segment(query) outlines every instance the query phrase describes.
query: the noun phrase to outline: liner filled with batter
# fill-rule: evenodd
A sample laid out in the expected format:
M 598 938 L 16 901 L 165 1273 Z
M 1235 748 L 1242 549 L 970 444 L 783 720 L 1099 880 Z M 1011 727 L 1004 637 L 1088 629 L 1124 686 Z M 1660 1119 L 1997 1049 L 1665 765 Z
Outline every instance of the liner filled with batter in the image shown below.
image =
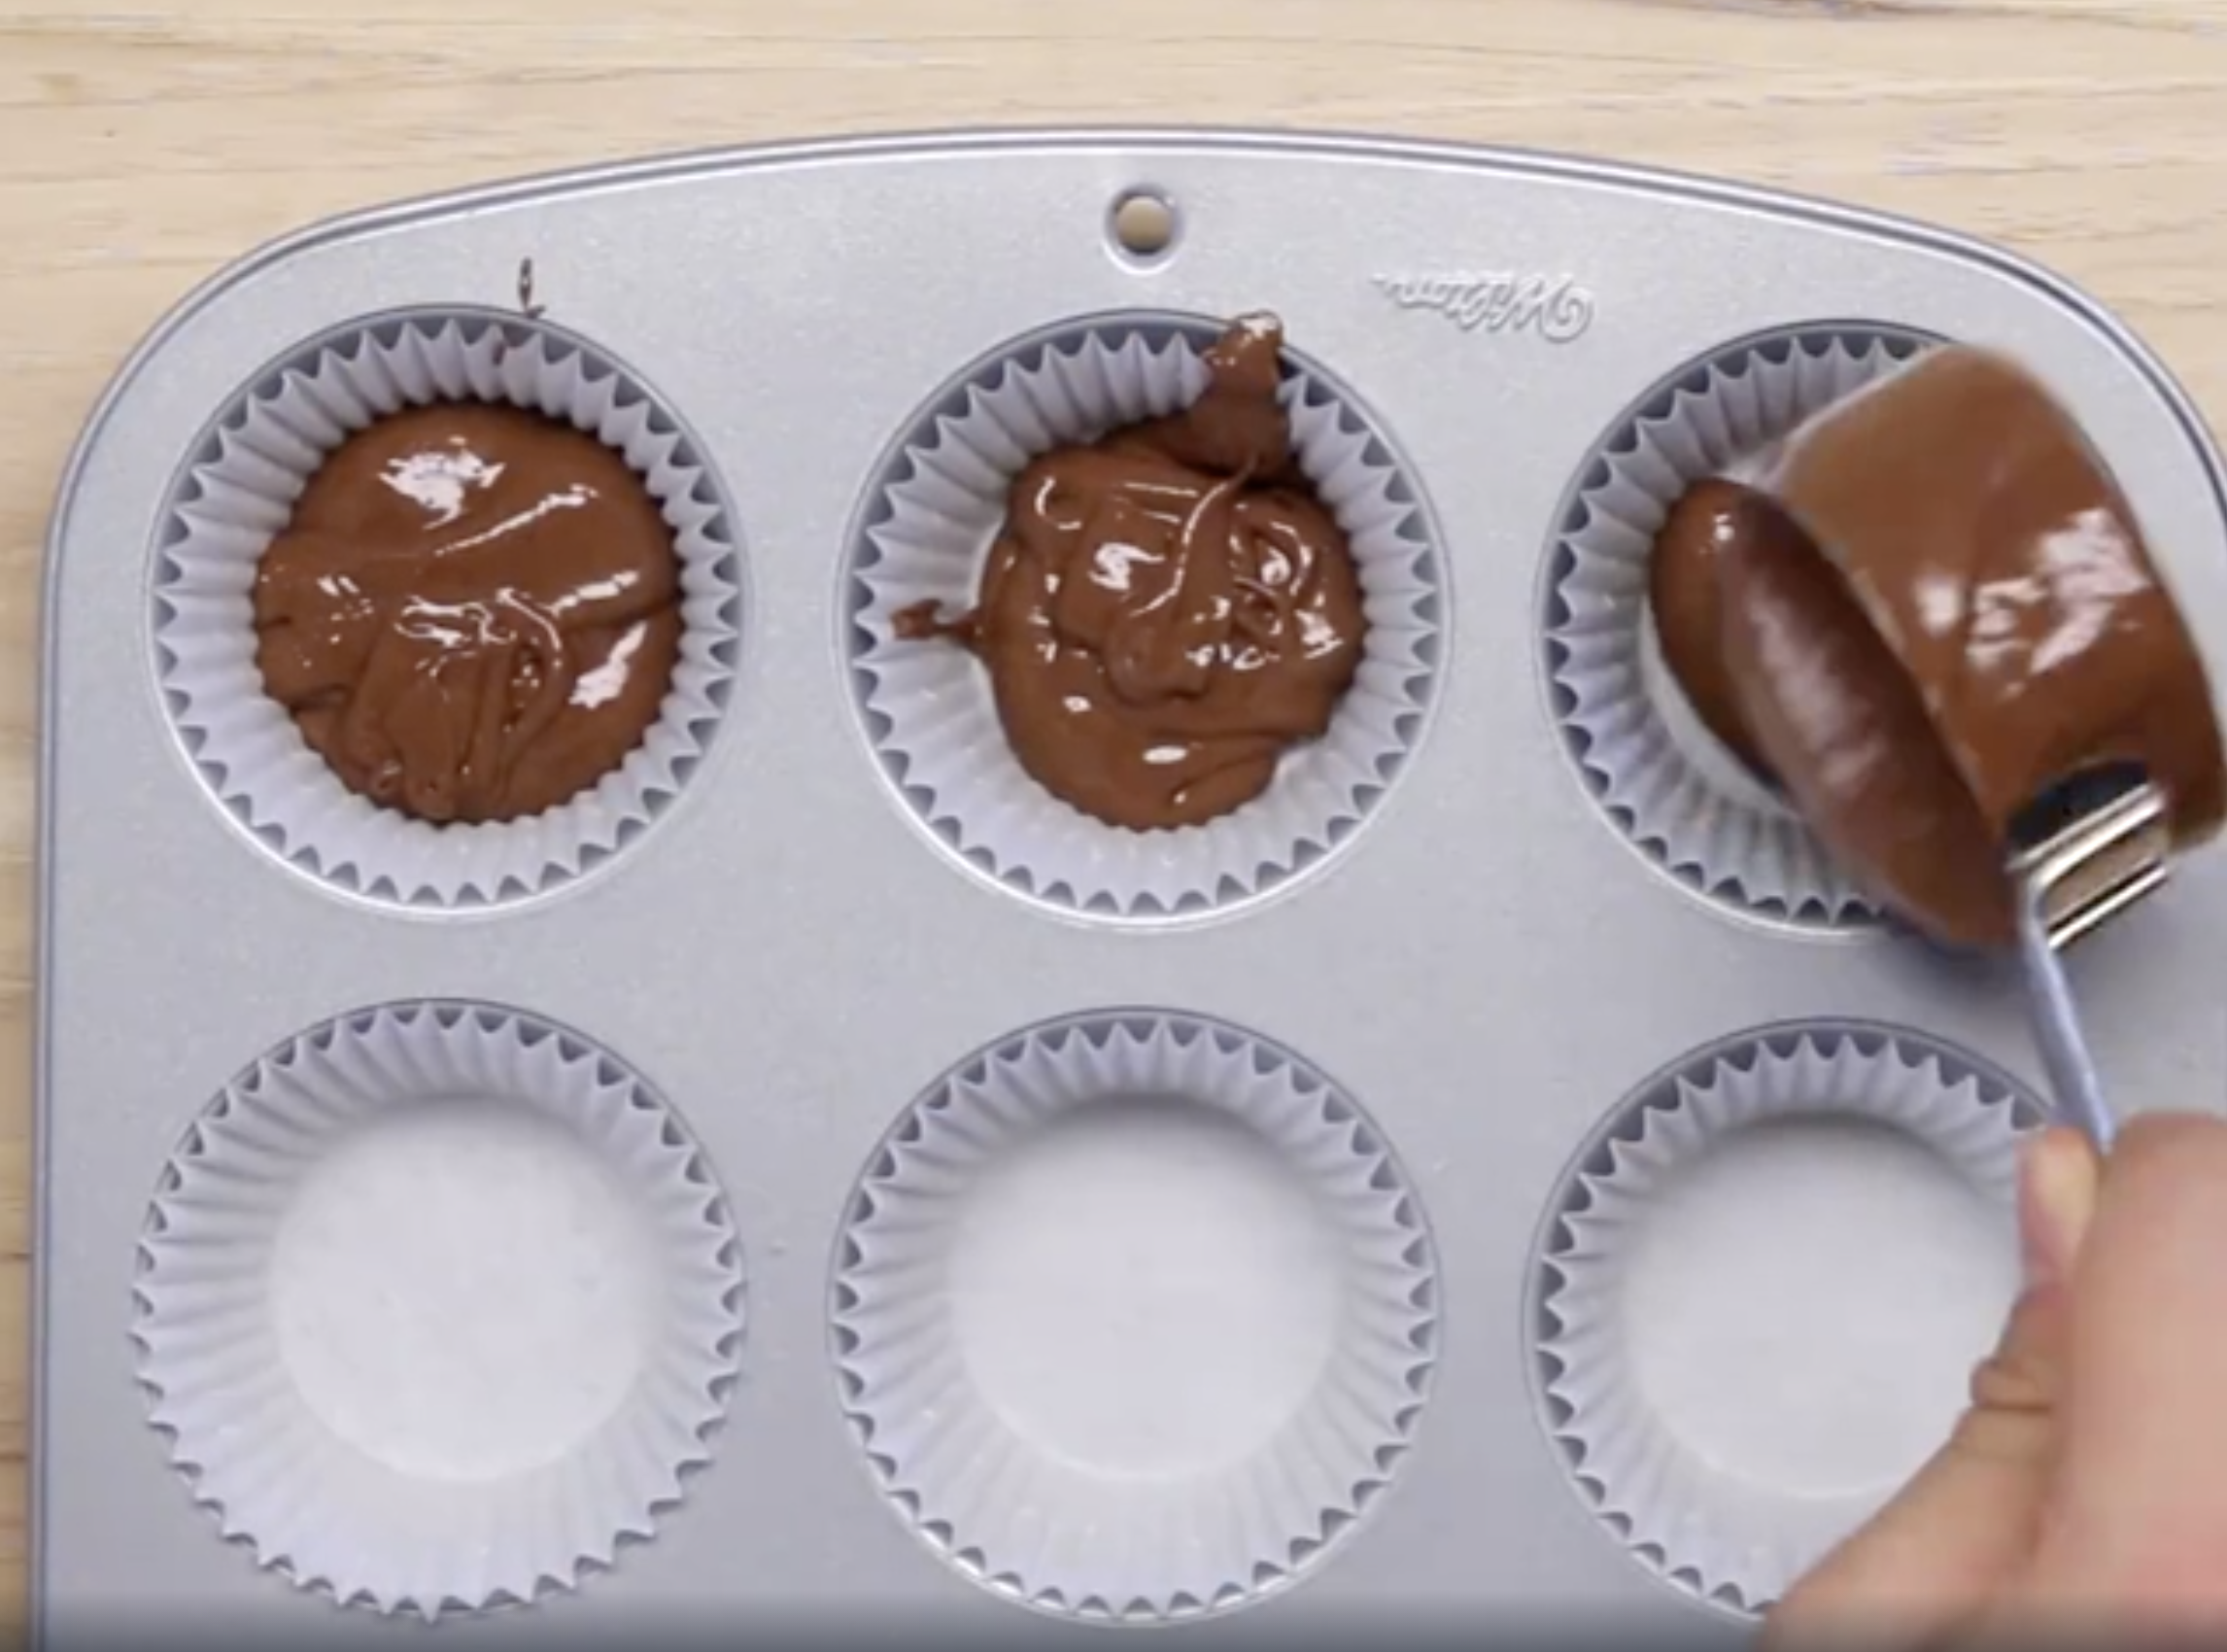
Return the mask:
M 164 529 L 155 583 L 158 668 L 167 706 L 202 778 L 226 811 L 289 864 L 351 893 L 420 908 L 476 907 L 535 894 L 590 870 L 630 843 L 673 800 L 715 731 L 734 673 L 740 617 L 740 569 L 732 510 L 675 415 L 598 349 L 542 322 L 431 311 L 336 329 L 242 393 L 182 482 Z M 537 533 L 528 573 L 503 550 L 451 556 L 436 575 L 417 546 L 392 554 L 361 534 L 361 499 L 330 498 L 316 480 L 329 456 L 394 415 L 430 407 L 468 408 L 565 428 L 599 457 L 600 495 L 579 513 L 628 515 L 646 539 L 654 513 L 669 556 L 571 555 Z M 504 483 L 493 492 L 492 525 L 535 502 Z M 576 467 L 536 497 L 543 507 L 579 490 Z
M 1439 642 L 1438 565 L 1421 498 L 1365 414 L 1322 374 L 1285 350 L 1272 318 L 1225 327 L 1183 320 L 1089 323 L 1022 340 L 976 368 L 930 408 L 900 446 L 854 544 L 850 595 L 854 677 L 869 737 L 907 804 L 968 864 L 1018 891 L 1097 914 L 1136 918 L 1197 912 L 1263 891 L 1316 863 L 1347 838 L 1386 791 L 1422 730 Z

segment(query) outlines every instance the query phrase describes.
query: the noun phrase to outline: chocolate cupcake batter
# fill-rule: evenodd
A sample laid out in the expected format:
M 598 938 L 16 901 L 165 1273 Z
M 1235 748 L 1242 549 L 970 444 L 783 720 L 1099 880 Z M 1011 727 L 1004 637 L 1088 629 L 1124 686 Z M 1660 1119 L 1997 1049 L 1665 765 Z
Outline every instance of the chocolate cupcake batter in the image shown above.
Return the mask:
M 2008 940 L 2012 916 L 2003 843 L 1983 817 L 1932 724 L 1922 695 L 1855 604 L 1837 569 L 1789 523 L 1779 538 L 1746 537 L 1728 545 L 1720 566 L 1724 671 L 1749 730 L 1826 849 L 1863 880 L 1875 898 L 1950 938 L 1988 942 Z
M 1729 545 L 1755 538 L 1765 555 L 1773 538 L 1799 533 L 1755 490 L 1722 477 L 1709 477 L 1696 482 L 1676 501 L 1653 543 L 1649 571 L 1650 607 L 1663 662 L 1701 723 L 1732 755 L 1761 774 L 1765 768 L 1748 729 L 1724 657 L 1719 591 L 1720 563 Z
M 946 622 L 930 602 L 896 616 L 900 637 L 951 637 L 973 649 L 988 669 L 1002 725 L 1018 762 L 1047 790 L 1103 823 L 1141 830 L 1197 825 L 1233 810 L 1266 789 L 1286 747 L 1322 735 L 1359 665 L 1364 628 L 1360 591 L 1347 537 L 1293 462 L 1288 421 L 1279 402 L 1281 327 L 1268 317 L 1237 322 L 1206 355 L 1210 386 L 1187 411 L 1124 428 L 1091 444 L 1055 450 L 1032 462 L 1010 488 L 1008 518 L 990 552 L 974 611 Z
M 253 598 L 262 681 L 346 784 L 371 800 L 435 823 L 511 820 L 560 805 L 620 764 L 657 716 L 669 683 L 680 637 L 678 561 L 657 503 L 618 453 L 574 428 L 514 407 L 466 403 L 415 408 L 382 420 L 347 440 L 319 467 L 258 567 Z
M 1944 941 L 2000 946 L 2013 938 L 2007 860 L 2019 815 L 2069 779 L 2107 767 L 2138 766 L 2164 796 L 2183 846 L 2215 834 L 2227 809 L 2227 764 L 2205 666 L 2176 603 L 2154 567 L 2128 500 L 2069 414 L 2025 371 L 1997 356 L 1963 348 L 1942 350 L 1807 425 L 1788 446 L 1769 487 L 1821 554 L 1790 557 L 1732 550 L 1722 561 L 1727 660 L 1756 741 L 1815 829 L 1882 898 Z

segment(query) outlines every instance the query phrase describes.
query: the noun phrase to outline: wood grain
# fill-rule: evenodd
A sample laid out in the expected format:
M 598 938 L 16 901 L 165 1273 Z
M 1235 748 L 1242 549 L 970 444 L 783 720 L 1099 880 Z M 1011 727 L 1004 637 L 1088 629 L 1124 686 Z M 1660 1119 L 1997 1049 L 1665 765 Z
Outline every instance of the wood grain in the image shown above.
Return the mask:
M 120 355 L 190 283 L 256 243 L 309 218 L 423 190 L 645 152 L 813 133 L 978 123 L 1193 120 L 1376 130 L 1581 151 L 1730 175 L 1914 214 L 2004 241 L 2067 272 L 2117 307 L 2165 354 L 2215 420 L 2227 412 L 2227 0 L 210 0 L 133 8 L 0 0 L 0 1614 L 17 1624 L 22 1609 L 34 670 L 39 555 L 52 486 L 73 432 Z

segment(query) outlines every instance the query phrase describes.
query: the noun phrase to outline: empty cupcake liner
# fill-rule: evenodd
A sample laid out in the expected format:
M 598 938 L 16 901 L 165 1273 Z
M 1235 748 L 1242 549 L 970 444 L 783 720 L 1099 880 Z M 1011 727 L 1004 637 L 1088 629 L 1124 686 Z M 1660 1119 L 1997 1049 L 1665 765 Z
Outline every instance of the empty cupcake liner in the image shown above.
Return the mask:
M 729 694 L 738 647 L 741 574 L 733 517 L 696 441 L 647 388 L 599 349 L 537 319 L 433 310 L 364 321 L 307 344 L 269 369 L 224 409 L 185 472 L 161 527 L 154 589 L 157 671 L 170 715 L 199 774 L 226 810 L 283 860 L 341 890 L 385 902 L 430 909 L 480 906 L 534 895 L 584 873 L 634 840 L 673 799 L 702 758 Z M 257 661 L 251 594 L 258 562 L 325 456 L 364 426 L 407 407 L 448 400 L 500 401 L 567 421 L 620 452 L 660 504 L 681 564 L 683 640 L 661 714 L 621 765 L 565 803 L 513 822 L 433 825 L 351 792 L 264 690 Z
M 1776 450 L 1804 421 L 1900 368 L 1936 341 L 1912 331 L 1871 327 L 1821 327 L 1778 331 L 1730 347 L 1689 367 L 1624 418 L 1588 463 L 1552 551 L 1545 637 L 1549 674 L 1561 732 L 1590 788 L 1617 829 L 1672 877 L 1704 894 L 1773 918 L 1830 927 L 1873 922 L 1879 914 L 1774 791 L 1720 743 L 1696 715 L 1661 657 L 1648 597 L 1652 545 L 1671 508 L 1691 485 L 1715 474 L 1764 486 Z
M 904 1113 L 856 1190 L 837 1254 L 832 1308 L 841 1400 L 880 1489 L 936 1551 L 993 1592 L 1049 1613 L 1113 1622 L 1157 1622 L 1215 1613 L 1258 1600 L 1301 1575 L 1372 1507 L 1411 1447 L 1425 1400 L 1437 1344 L 1434 1258 L 1422 1213 L 1378 1132 L 1353 1103 L 1296 1056 L 1239 1030 L 1191 1016 L 1156 1013 L 1082 1017 L 1033 1029 L 963 1060 Z M 970 1322 L 960 1256 L 996 1178 L 1057 1126 L 1130 1128 L 1119 1110 L 1171 1106 L 1187 1126 L 1228 1128 L 1310 1222 L 1311 1262 L 1269 1246 L 1274 1265 L 1297 1267 L 1329 1304 L 1319 1359 L 1296 1359 L 1244 1394 L 1261 1432 L 1202 1453 L 1185 1446 L 1153 1461 L 1109 1459 L 1064 1434 L 1048 1443 L 1023 1404 L 999 1392 L 978 1322 Z M 1123 1250 L 1121 1291 L 1057 1272 L 1061 1227 L 1092 1219 L 1074 1203 L 1075 1178 L 1058 1176 L 1041 1226 L 999 1255 L 1025 1258 L 1032 1283 L 1011 1303 L 1036 1383 L 1117 1414 L 1116 1429 L 1210 1401 L 1179 1375 L 1173 1401 L 1136 1368 L 1114 1369 L 1133 1346 L 1124 1330 L 1103 1361 L 1043 1325 L 1045 1303 L 1080 1300 L 1117 1331 L 1119 1302 L 1139 1292 L 1154 1314 L 1190 1282 L 1144 1287 L 1136 1271 L 1151 1264 Z M 1177 1162 L 1155 1159 L 1142 1198 L 1157 1201 Z
M 1423 498 L 1368 414 L 1323 371 L 1286 349 L 1284 394 L 1301 465 L 1348 535 L 1361 583 L 1367 631 L 1357 675 L 1323 739 L 1287 749 L 1271 789 L 1240 809 L 1200 826 L 1139 833 L 1102 824 L 1054 796 L 1024 772 L 1006 742 L 985 671 L 960 647 L 894 638 L 893 615 L 928 599 L 955 611 L 972 606 L 987 551 L 1005 518 L 1008 485 L 1036 455 L 1186 406 L 1208 383 L 1202 353 L 1221 328 L 1191 318 L 1116 317 L 1036 333 L 998 352 L 935 399 L 898 443 L 852 536 L 846 633 L 854 688 L 869 740 L 901 798 L 938 842 L 976 871 L 1023 895 L 1096 916 L 1142 920 L 1199 912 L 1263 893 L 1312 866 L 1348 839 L 1392 783 L 1424 727 L 1439 648 L 1441 569 Z
M 2012 1224 L 2018 1143 L 2045 1118 L 2037 1104 L 1995 1069 L 1921 1036 L 1883 1028 L 1822 1023 L 1775 1029 L 1730 1041 L 1660 1075 L 1619 1108 L 1584 1151 L 1549 1207 L 1535 1277 L 1535 1367 L 1546 1425 L 1587 1507 L 1643 1563 L 1680 1588 L 1719 1606 L 1758 1613 L 1877 1508 L 1883 1494 L 1785 1488 L 1718 1463 L 1677 1436 L 1639 1383 L 1626 1337 L 1626 1291 L 1637 1241 L 1671 1187 L 1736 1131 L 1774 1120 L 1837 1117 L 1888 1125 L 1916 1139 Z
M 707 1453 L 735 1373 L 743 1314 L 740 1248 L 718 1187 L 672 1113 L 614 1058 L 572 1035 L 506 1011 L 457 1003 L 379 1008 L 329 1022 L 275 1048 L 216 1097 L 164 1171 L 142 1239 L 132 1333 L 153 1420 L 198 1501 L 267 1566 L 344 1604 L 423 1615 L 530 1601 L 612 1563 L 623 1538 L 645 1538 Z

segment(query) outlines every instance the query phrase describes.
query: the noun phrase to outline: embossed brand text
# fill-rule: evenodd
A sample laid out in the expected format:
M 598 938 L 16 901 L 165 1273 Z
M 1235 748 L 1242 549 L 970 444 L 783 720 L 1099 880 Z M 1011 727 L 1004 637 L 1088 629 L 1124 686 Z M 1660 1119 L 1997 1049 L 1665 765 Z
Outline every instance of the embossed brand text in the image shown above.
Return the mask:
M 1400 308 L 1438 311 L 1465 330 L 1509 333 L 1531 331 L 1553 344 L 1568 343 L 1583 335 L 1591 327 L 1595 313 L 1594 295 L 1572 277 L 1502 272 L 1465 272 L 1436 275 L 1378 275 L 1374 283 Z

